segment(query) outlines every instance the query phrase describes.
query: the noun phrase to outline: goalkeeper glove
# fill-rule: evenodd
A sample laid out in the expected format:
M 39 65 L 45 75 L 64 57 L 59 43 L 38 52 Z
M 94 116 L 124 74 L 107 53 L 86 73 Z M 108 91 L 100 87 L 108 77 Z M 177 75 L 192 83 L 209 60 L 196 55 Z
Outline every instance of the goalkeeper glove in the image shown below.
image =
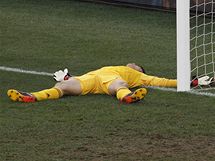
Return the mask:
M 208 76 L 202 76 L 204 77 L 194 79 L 193 81 L 192 79 L 191 86 L 194 87 L 195 87 L 199 85 L 201 86 L 205 86 L 209 85 L 213 82 L 214 78 L 212 76 L 211 78 Z
M 66 67 L 63 72 L 62 70 L 57 71 L 53 74 L 53 78 L 57 81 L 59 82 L 65 80 L 67 80 L 71 77 L 69 73 L 68 74 L 68 70 Z

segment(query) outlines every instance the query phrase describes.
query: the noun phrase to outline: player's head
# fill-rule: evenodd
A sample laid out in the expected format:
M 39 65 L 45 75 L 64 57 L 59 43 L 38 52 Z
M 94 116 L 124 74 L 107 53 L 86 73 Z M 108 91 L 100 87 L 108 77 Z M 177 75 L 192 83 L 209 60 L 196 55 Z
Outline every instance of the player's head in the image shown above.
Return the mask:
M 128 63 L 126 66 L 131 68 L 140 72 L 145 73 L 145 71 L 143 67 L 141 66 L 139 66 L 134 63 Z

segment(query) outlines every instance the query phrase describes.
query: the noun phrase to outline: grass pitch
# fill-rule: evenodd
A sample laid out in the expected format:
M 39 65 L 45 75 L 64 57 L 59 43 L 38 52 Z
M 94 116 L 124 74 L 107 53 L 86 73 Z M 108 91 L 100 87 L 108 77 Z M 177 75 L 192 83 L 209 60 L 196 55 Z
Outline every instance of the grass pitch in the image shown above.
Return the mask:
M 174 93 L 150 89 L 144 101 L 130 105 L 120 104 L 116 99 L 106 95 L 92 95 L 76 97 L 66 97 L 60 100 L 48 101 L 27 104 L 11 102 L 6 95 L 7 89 L 12 88 L 32 92 L 51 87 L 55 83 L 51 77 L 0 71 L 0 160 L 33 161 L 39 161 L 98 160 L 129 161 L 142 160 L 158 160 L 173 161 L 187 160 L 192 161 L 213 160 L 215 153 L 215 114 L 214 97 L 198 96 L 182 93 Z M 69 1 L 45 0 L 41 1 L 29 0 L 0 0 L 0 65 L 10 67 L 38 71 L 53 72 L 67 66 L 73 75 L 80 75 L 88 71 L 107 65 L 121 65 L 131 62 L 143 65 L 148 74 L 172 78 L 176 77 L 175 15 L 171 13 L 154 12 L 137 9 L 116 7 L 76 1 Z

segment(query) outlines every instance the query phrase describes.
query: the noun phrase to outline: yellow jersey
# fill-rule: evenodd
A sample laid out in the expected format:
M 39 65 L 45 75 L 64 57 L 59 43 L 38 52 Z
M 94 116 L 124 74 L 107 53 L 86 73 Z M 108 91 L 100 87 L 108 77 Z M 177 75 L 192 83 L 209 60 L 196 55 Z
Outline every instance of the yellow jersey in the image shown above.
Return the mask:
M 151 76 L 138 71 L 126 66 L 107 66 L 109 67 L 104 67 L 94 71 L 89 72 L 81 76 L 73 77 L 80 81 L 82 89 L 82 95 L 89 94 L 87 93 L 100 94 L 109 94 L 108 89 L 109 86 L 114 80 L 119 79 L 123 80 L 127 83 L 129 88 L 133 88 L 135 87 L 144 85 L 145 86 L 153 86 L 172 87 L 176 87 L 177 85 L 176 80 L 174 79 L 158 78 L 160 77 Z

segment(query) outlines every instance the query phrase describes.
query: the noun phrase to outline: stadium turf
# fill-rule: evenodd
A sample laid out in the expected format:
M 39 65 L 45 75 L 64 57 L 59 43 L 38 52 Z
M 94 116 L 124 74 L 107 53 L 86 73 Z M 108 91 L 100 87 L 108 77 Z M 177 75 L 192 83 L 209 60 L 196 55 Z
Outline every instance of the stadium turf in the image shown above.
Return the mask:
M 215 112 L 214 97 L 198 96 L 185 93 L 177 93 L 150 89 L 144 101 L 130 105 L 120 104 L 115 98 L 105 95 L 92 95 L 76 97 L 68 97 L 58 100 L 25 104 L 12 102 L 7 98 L 6 93 L 9 88 L 13 88 L 25 91 L 35 91 L 51 87 L 56 82 L 49 76 L 44 76 L 4 71 L 0 71 L 0 160 L 33 161 L 67 161 L 71 160 L 118 161 L 153 160 L 178 161 L 186 160 L 193 161 L 213 161 L 215 154 Z M 3 66 L 35 71 L 52 72 L 62 68 L 67 67 L 73 75 L 80 75 L 88 71 L 109 65 L 121 65 L 131 62 L 143 65 L 148 74 L 172 78 L 176 77 L 176 40 L 175 14 L 142 10 L 140 9 L 126 8 L 68 0 L 0 0 L 0 66 Z

